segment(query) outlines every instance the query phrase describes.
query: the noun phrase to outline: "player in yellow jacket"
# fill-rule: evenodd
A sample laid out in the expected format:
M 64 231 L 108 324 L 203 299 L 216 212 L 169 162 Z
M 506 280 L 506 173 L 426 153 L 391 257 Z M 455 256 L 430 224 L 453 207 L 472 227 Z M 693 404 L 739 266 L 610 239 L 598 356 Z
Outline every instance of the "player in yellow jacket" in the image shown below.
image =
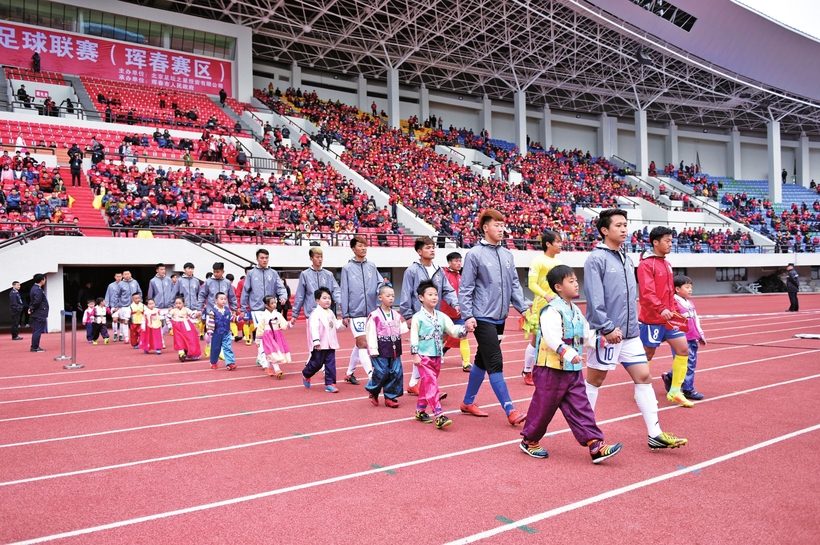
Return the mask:
M 528 286 L 534 296 L 533 304 L 525 314 L 523 328 L 525 332 L 525 338 L 531 338 L 530 344 L 526 348 L 523 373 L 525 384 L 533 386 L 532 371 L 536 354 L 536 335 L 538 331 L 541 310 L 556 296 L 547 282 L 547 276 L 550 270 L 556 266 L 563 264 L 556 257 L 562 250 L 562 236 L 557 232 L 548 230 L 541 236 L 541 244 L 544 254 L 536 258 L 531 262 L 528 274 Z

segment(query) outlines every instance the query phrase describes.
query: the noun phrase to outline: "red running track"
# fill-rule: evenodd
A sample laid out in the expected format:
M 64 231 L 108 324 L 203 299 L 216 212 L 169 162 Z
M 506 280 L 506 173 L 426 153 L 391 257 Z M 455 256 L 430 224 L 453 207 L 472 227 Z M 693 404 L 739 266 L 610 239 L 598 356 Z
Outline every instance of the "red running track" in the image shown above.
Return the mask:
M 576 541 L 580 534 L 621 542 L 638 538 L 705 543 L 820 543 L 815 492 L 820 484 L 813 455 L 820 447 L 820 397 L 820 341 L 793 338 L 795 333 L 820 333 L 820 296 L 801 294 L 801 313 L 775 313 L 785 295 L 696 298 L 710 342 L 701 350 L 696 385 L 708 398 L 688 410 L 666 403 L 659 379 L 655 381 L 663 429 L 690 438 L 690 445 L 675 451 L 650 451 L 646 445 L 645 427 L 632 398 L 632 385 L 623 369 L 611 373 L 599 397 L 596 416 L 608 440 L 624 442 L 624 452 L 597 467 L 590 463 L 586 450 L 576 444 L 559 414 L 543 443 L 550 453 L 549 460 L 533 460 L 518 451 L 519 429 L 509 426 L 487 383 L 477 400 L 491 415 L 483 420 L 457 413 L 467 383 L 456 356 L 448 356 L 440 378 L 455 425 L 440 431 L 412 420 L 415 397 L 403 396 L 398 410 L 370 406 L 361 386 L 341 384 L 339 395 L 301 387 L 298 363 L 287 366 L 284 380 L 271 379 L 253 364 L 254 348 L 236 345 L 240 367 L 234 372 L 210 370 L 206 362 L 176 362 L 174 351 L 149 356 L 117 344 L 78 347 L 78 358 L 86 369 L 70 372 L 53 360 L 60 342 L 56 334 L 44 337 L 45 354 L 30 355 L 26 342 L 0 341 L 4 361 L 15 365 L 0 365 L 0 532 L 1 542 L 130 543 L 351 543 L 409 541 L 428 543 L 560 543 Z M 533 392 L 519 378 L 526 341 L 513 329 L 504 341 L 509 389 L 518 408 L 525 409 Z M 307 358 L 303 330 L 288 333 L 297 363 Z M 652 363 L 655 377 L 670 367 L 669 351 L 662 348 Z M 351 350 L 338 351 L 340 377 Z

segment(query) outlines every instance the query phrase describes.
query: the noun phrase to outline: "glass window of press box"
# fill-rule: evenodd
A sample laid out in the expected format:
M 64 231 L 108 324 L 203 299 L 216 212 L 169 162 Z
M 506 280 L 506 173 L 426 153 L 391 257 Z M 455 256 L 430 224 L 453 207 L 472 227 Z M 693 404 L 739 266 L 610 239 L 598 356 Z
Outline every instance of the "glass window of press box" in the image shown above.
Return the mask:
M 140 44 L 222 59 L 233 60 L 235 51 L 235 38 L 130 17 L 51 2 L 47 0 L 0 0 L 0 20 L 15 22 Z

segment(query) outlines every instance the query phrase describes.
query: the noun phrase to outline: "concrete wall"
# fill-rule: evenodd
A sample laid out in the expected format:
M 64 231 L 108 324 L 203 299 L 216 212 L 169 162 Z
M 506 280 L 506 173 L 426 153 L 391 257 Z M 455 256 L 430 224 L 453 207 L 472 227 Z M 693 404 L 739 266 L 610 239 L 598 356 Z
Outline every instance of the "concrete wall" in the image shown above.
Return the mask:
M 211 253 L 206 248 L 181 240 L 84 237 L 45 237 L 23 245 L 16 245 L 0 249 L 0 260 L 9 266 L 0 267 L 0 286 L 10 287 L 13 280 L 26 281 L 38 272 L 47 274 L 48 298 L 52 302 L 49 323 L 49 331 L 59 331 L 59 311 L 63 298 L 62 271 L 65 266 L 152 266 L 158 262 L 166 263 L 170 272 L 180 270 L 183 263 L 190 261 L 196 265 L 198 276 L 204 276 L 213 261 L 226 261 L 226 271 L 239 277 L 243 273 L 241 267 Z M 689 275 L 697 279 L 695 289 L 699 295 L 732 293 L 731 282 L 715 282 L 715 267 L 747 267 L 750 281 L 794 261 L 802 278 L 810 279 L 810 266 L 820 266 L 820 254 L 739 254 L 735 255 L 707 254 L 673 254 L 668 258 L 674 268 L 686 268 Z M 371 247 L 367 257 L 376 263 L 383 272 L 389 272 L 399 290 L 404 269 L 418 257 L 412 248 L 387 248 Z M 308 246 L 265 246 L 271 253 L 271 262 L 277 269 L 297 271 L 309 267 Z M 351 257 L 350 249 L 343 247 L 329 247 L 324 249 L 324 265 L 331 270 L 341 268 Z M 526 286 L 526 274 L 529 263 L 541 252 L 516 250 L 513 254 L 522 285 Z M 578 271 L 581 277 L 584 262 L 589 254 L 585 252 L 566 252 L 561 254 L 561 260 Z M 252 263 L 257 246 L 226 243 L 226 248 Z M 441 266 L 445 265 L 446 251 L 439 249 L 435 261 Z M 0 296 L 0 315 L 7 317 L 1 310 L 8 299 Z M 637 263 L 640 257 L 633 254 L 633 260 Z M 525 295 L 531 299 L 531 293 L 525 289 Z

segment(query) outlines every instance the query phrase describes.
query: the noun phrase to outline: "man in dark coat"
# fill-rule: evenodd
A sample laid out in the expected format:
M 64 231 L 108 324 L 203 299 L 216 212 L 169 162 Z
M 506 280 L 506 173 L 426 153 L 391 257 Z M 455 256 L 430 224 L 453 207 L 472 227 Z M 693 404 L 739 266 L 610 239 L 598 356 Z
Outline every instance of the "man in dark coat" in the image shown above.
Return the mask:
M 31 319 L 32 335 L 30 352 L 46 352 L 39 346 L 41 334 L 45 331 L 49 312 L 49 305 L 43 288 L 46 282 L 45 274 L 37 273 L 33 278 L 34 284 L 31 289 L 30 294 L 30 303 L 28 311 Z
M 795 312 L 799 311 L 799 306 L 797 294 L 799 291 L 799 277 L 795 269 L 793 263 L 789 263 L 787 267 L 786 290 L 789 297 L 790 305 L 786 312 Z
M 12 340 L 24 340 L 18 335 L 19 331 L 20 319 L 24 308 L 22 298 L 20 292 L 20 282 L 14 280 L 10 294 L 11 332 Z

